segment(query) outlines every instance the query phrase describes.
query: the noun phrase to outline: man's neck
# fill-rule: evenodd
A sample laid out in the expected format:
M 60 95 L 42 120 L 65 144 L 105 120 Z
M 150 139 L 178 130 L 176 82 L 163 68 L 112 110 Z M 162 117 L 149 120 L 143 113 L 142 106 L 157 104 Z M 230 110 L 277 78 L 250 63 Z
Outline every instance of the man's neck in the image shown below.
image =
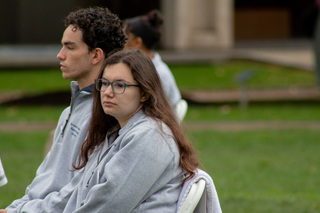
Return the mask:
M 89 86 L 94 83 L 95 79 L 98 78 L 98 75 L 100 71 L 100 66 L 99 69 L 92 70 L 90 74 L 90 76 L 87 76 L 83 78 L 79 79 L 77 79 L 77 80 L 79 87 L 80 90 L 84 88 Z

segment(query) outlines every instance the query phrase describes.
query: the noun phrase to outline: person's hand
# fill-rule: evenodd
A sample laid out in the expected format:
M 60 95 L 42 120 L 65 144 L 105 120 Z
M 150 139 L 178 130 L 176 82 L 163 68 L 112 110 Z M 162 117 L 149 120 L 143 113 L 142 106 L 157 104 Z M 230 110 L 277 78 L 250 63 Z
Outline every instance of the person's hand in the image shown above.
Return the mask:
M 0 209 L 0 213 L 7 213 L 7 210 L 5 209 Z

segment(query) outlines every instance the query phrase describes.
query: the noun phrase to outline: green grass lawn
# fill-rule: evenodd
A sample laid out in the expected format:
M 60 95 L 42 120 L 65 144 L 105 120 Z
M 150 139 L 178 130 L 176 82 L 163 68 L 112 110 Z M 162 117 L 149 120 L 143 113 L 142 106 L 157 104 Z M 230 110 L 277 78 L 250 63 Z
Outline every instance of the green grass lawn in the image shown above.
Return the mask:
M 15 199 L 22 197 L 24 194 L 27 186 L 32 180 L 34 178 L 37 167 L 39 166 L 43 159 L 43 155 L 45 142 L 48 135 L 49 131 L 35 132 L 12 132 L 8 133 L 0 131 L 0 154 L 1 158 L 8 180 L 8 184 L 0 188 L 0 209 L 5 207 L 11 203 Z
M 254 74 L 253 78 L 249 81 L 249 88 L 258 88 L 262 89 L 267 88 L 278 88 L 295 86 L 300 87 L 316 87 L 316 81 L 313 72 L 297 69 L 284 67 L 270 64 L 247 61 L 232 60 L 224 63 L 216 64 L 181 64 L 169 65 L 172 72 L 175 77 L 178 86 L 180 90 L 182 90 L 235 89 L 239 88 L 239 84 L 235 80 L 236 75 L 245 70 L 251 70 Z M 29 93 L 40 93 L 54 91 L 69 90 L 69 80 L 65 80 L 62 78 L 61 71 L 57 69 L 48 69 L 26 70 L 19 69 L 13 70 L 2 69 L 0 72 L 0 93 L 10 91 Z
M 36 94 L 48 92 L 57 91 L 69 90 L 69 80 L 64 80 L 62 77 L 62 72 L 58 69 L 39 69 L 33 70 L 15 69 L 11 69 L 7 70 L 3 68 L 0 72 L 0 92 L 20 92 L 30 94 Z
M 245 131 L 241 132 L 215 131 L 207 131 L 191 132 L 191 136 L 199 152 L 200 157 L 204 167 L 213 178 L 216 186 L 221 203 L 224 212 L 235 212 L 239 213 L 254 212 L 264 213 L 271 212 L 275 213 L 292 212 L 319 212 L 320 208 L 318 187 L 320 183 L 320 155 L 317 154 L 320 149 L 320 135 L 318 131 L 306 130 L 294 130 L 273 131 Z
M 0 122 L 7 121 L 25 121 L 23 122 L 32 121 L 57 121 L 59 117 L 63 110 L 66 106 L 0 106 Z
M 255 212 L 302 212 L 306 213 L 320 212 L 320 195 L 317 189 L 320 183 L 319 173 L 320 157 L 318 153 L 320 148 L 320 135 L 318 131 L 305 129 L 232 131 L 223 130 L 197 131 L 188 129 L 187 132 L 197 149 L 204 169 L 213 177 L 219 196 L 223 211 L 240 213 Z M 217 64 L 177 65 L 169 65 L 181 90 L 226 89 L 235 89 L 240 86 L 234 81 L 235 75 L 244 70 L 253 70 L 254 76 L 249 83 L 250 88 L 308 87 L 316 87 L 313 72 L 248 61 L 231 61 L 226 63 Z M 45 142 L 49 132 L 50 131 L 18 132 L 0 132 L 0 154 L 9 182 L 6 186 L 0 187 L 0 208 L 4 208 L 15 199 L 20 197 L 24 194 L 26 186 L 31 182 L 39 165 L 42 161 Z M 190 105 L 185 120 L 189 122 L 210 121 L 218 122 L 283 121 L 319 121 L 320 113 L 319 103 L 281 103 L 276 104 L 250 104 L 247 109 L 241 109 L 236 105 L 214 105 L 202 106 Z M 65 90 L 69 90 L 69 82 L 61 78 L 61 70 L 0 70 L 0 93 L 7 92 L 22 92 L 32 94 Z M 57 121 L 60 114 L 66 106 L 0 106 L 0 122 L 31 121 Z
M 266 212 L 320 212 L 318 187 L 320 183 L 319 175 L 320 155 L 318 155 L 320 135 L 318 131 L 304 130 L 262 131 L 253 131 L 232 132 L 226 131 L 187 131 L 197 149 L 204 168 L 213 178 L 217 189 L 223 212 L 258 212 L 262 213 Z M 0 208 L 6 206 L 14 199 L 22 196 L 26 187 L 34 177 L 36 169 L 42 160 L 44 145 L 48 132 L 14 133 L 8 133 L 0 132 L 0 154 L 3 161 L 9 182 L 6 186 L 0 188 Z
M 298 69 L 284 67 L 271 64 L 255 62 L 253 61 L 245 61 L 233 60 L 219 64 L 192 64 L 170 65 L 170 68 L 175 77 L 178 87 L 182 90 L 209 90 L 214 89 L 218 90 L 225 89 L 238 89 L 240 84 L 235 81 L 235 76 L 244 71 L 249 70 L 253 72 L 253 77 L 248 83 L 248 87 L 257 89 L 276 88 L 281 88 L 294 86 L 299 87 L 312 87 L 316 86 L 316 80 L 314 75 L 312 72 Z

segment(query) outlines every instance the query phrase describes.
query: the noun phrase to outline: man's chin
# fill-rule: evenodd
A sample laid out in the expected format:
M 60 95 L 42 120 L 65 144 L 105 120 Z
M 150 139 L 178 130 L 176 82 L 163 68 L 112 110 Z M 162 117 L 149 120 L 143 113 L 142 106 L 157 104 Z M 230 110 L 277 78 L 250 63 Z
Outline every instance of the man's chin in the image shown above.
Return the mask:
M 75 78 L 71 78 L 73 77 L 67 74 L 63 73 L 62 72 L 62 77 L 67 80 L 71 80 Z

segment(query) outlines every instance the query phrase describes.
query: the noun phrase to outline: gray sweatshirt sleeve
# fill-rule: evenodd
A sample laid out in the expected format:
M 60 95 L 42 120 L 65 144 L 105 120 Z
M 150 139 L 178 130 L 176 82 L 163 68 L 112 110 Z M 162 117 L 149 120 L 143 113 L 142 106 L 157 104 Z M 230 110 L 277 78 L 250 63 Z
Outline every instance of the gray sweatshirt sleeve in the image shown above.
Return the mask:
M 29 201 L 29 199 L 27 195 L 24 195 L 23 197 L 19 199 L 14 201 L 11 205 L 7 207 L 7 213 L 12 213 L 19 212 L 18 209 L 18 207 L 23 205 L 25 203 Z
M 134 208 L 140 205 L 145 199 L 161 189 L 174 177 L 174 171 L 178 170 L 177 166 L 179 155 L 173 138 L 166 135 L 154 128 L 145 128 L 144 132 L 139 130 L 127 135 L 120 144 L 119 150 L 115 156 L 105 165 L 103 174 L 104 182 L 95 185 L 91 188 L 81 206 L 75 212 L 79 213 L 86 212 L 96 213 L 101 212 L 132 212 Z M 148 208 L 155 208 L 151 204 Z M 148 209 L 143 209 L 143 212 L 147 212 Z M 140 212 L 142 207 L 140 206 Z
M 58 192 L 56 191 L 49 194 L 43 199 L 36 199 L 28 200 L 25 202 L 20 203 L 16 208 L 8 208 L 8 213 L 21 213 L 19 212 L 28 213 L 51 213 L 62 212 L 64 209 L 68 201 L 74 190 L 78 185 L 79 182 L 81 178 L 81 174 L 79 171 L 79 174 L 72 179 L 71 182 L 64 187 Z
M 34 190 L 38 192 L 38 197 L 33 199 L 33 195 L 30 195 L 30 191 L 31 191 L 35 188 L 43 188 L 47 184 L 45 180 L 38 178 L 43 174 L 49 174 L 52 169 L 50 166 L 50 160 L 53 160 L 48 155 L 43 161 L 38 168 L 36 172 L 36 175 L 31 184 L 27 186 L 25 195 L 21 198 L 15 200 L 6 208 L 8 213 L 14 213 L 21 212 L 21 208 L 27 203 L 32 201 L 30 200 L 39 200 L 40 194 L 39 190 Z M 67 116 L 69 108 L 66 108 L 62 113 L 59 119 L 58 126 L 62 124 L 65 117 Z M 52 166 L 54 164 L 52 163 L 51 163 Z M 26 211 L 29 212 L 33 212 L 31 211 Z M 46 175 L 49 176 L 51 175 Z M 47 182 L 49 181 L 48 179 Z

